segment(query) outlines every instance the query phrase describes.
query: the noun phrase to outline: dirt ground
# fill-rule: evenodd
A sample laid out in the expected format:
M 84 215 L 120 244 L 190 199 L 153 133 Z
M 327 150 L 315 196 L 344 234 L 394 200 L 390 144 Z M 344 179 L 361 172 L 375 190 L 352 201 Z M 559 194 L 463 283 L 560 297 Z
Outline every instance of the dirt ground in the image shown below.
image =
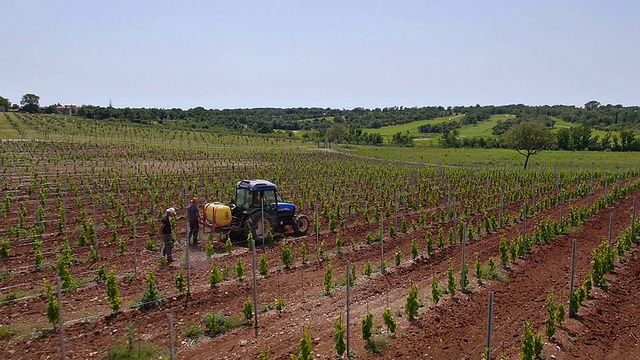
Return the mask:
M 151 343 L 163 348 L 168 357 L 171 329 L 175 337 L 176 359 L 256 359 L 260 353 L 267 353 L 271 359 L 285 359 L 297 351 L 303 329 L 308 326 L 316 359 L 336 359 L 333 339 L 335 322 L 339 315 L 346 316 L 347 288 L 340 285 L 325 293 L 323 284 L 327 265 L 332 267 L 334 280 L 338 282 L 346 277 L 347 262 L 356 267 L 356 283 L 350 290 L 350 347 L 356 358 L 407 359 L 479 359 L 487 344 L 488 293 L 494 293 L 491 353 L 493 358 L 503 355 L 511 359 L 519 358 L 525 321 L 530 321 L 535 332 L 543 333 L 545 358 L 640 359 L 639 337 L 640 311 L 637 306 L 637 291 L 640 287 L 640 255 L 636 252 L 627 255 L 608 278 L 610 290 L 595 289 L 580 308 L 577 318 L 565 320 L 551 340 L 544 335 L 547 296 L 552 292 L 557 302 L 567 305 L 570 285 L 572 240 L 577 240 L 576 284 L 581 284 L 591 267 L 591 251 L 609 235 L 610 216 L 614 214 L 614 238 L 629 226 L 636 191 L 609 208 L 598 212 L 584 223 L 540 246 L 505 269 L 498 264 L 503 280 L 479 280 L 474 275 L 473 264 L 477 259 L 484 267 L 491 256 L 498 263 L 500 238 L 515 239 L 522 229 L 522 223 L 511 223 L 491 234 L 485 233 L 465 245 L 465 258 L 469 265 L 469 292 L 458 289 L 453 297 L 446 295 L 437 305 L 432 302 L 430 286 L 434 275 L 439 277 L 441 287 L 445 287 L 450 259 L 459 280 L 463 251 L 462 245 L 446 246 L 427 256 L 425 241 L 426 230 L 449 229 L 453 222 L 435 223 L 385 239 L 384 243 L 364 244 L 364 236 L 378 229 L 378 224 L 350 223 L 340 233 L 345 245 L 339 252 L 335 246 L 336 232 L 324 231 L 319 235 L 279 238 L 275 245 L 257 248 L 257 257 L 265 255 L 269 260 L 270 274 L 257 279 L 259 317 L 257 330 L 251 323 L 215 337 L 188 338 L 184 330 L 190 323 L 203 327 L 204 314 L 215 312 L 241 317 L 243 304 L 253 296 L 253 279 L 246 275 L 240 280 L 234 278 L 233 267 L 240 261 L 251 275 L 252 254 L 246 247 L 236 247 L 232 253 L 218 252 L 212 259 L 217 267 L 231 267 L 230 277 L 213 288 L 208 284 L 212 262 L 200 247 L 189 252 L 190 297 L 178 294 L 174 286 L 175 276 L 185 265 L 182 260 L 165 267 L 159 264 L 159 250 L 144 250 L 144 244 L 151 236 L 142 228 L 136 237 L 128 235 L 129 251 L 119 256 L 117 242 L 99 247 L 103 260 L 95 263 L 84 261 L 72 268 L 75 279 L 86 280 L 77 290 L 63 293 L 64 336 L 52 329 L 45 316 L 46 300 L 40 293 L 43 280 L 55 278 L 54 268 L 36 272 L 30 269 L 33 260 L 19 250 L 2 262 L 2 270 L 12 269 L 12 275 L 1 283 L 4 289 L 16 288 L 25 298 L 1 303 L 0 324 L 14 334 L 0 337 L 0 359 L 37 359 L 60 358 L 63 342 L 66 359 L 100 358 L 116 342 L 126 343 L 128 327 L 135 327 L 135 344 Z M 104 285 L 91 282 L 100 264 L 115 269 L 120 277 L 119 288 L 124 310 L 111 315 Z M 144 291 L 146 274 L 153 269 L 160 289 L 166 297 L 161 305 L 146 312 L 134 307 Z M 386 347 L 381 354 L 369 354 L 362 339 L 361 320 L 368 311 L 374 315 L 374 338 Z M 409 321 L 404 311 L 407 295 L 413 283 L 417 285 L 422 306 L 417 321 Z M 544 219 L 559 220 L 561 206 L 553 206 L 536 213 L 527 220 L 528 234 Z M 280 243 L 285 240 L 294 250 L 296 260 L 291 268 L 282 267 Z M 382 314 L 385 308 L 391 309 L 399 326 L 394 334 L 390 334 L 383 325 Z M 51 263 L 56 255 L 54 244 L 63 240 L 53 234 L 44 261 Z M 586 205 L 585 197 L 566 202 L 562 211 Z M 281 297 L 287 305 L 282 314 L 268 307 Z M 324 241 L 327 259 L 320 261 L 316 256 L 318 245 Z M 420 255 L 415 261 L 411 257 L 411 241 L 419 245 Z M 304 242 L 310 255 L 307 262 L 301 262 L 300 249 Z M 374 265 L 371 277 L 362 274 L 367 261 Z M 403 214 L 409 223 L 418 221 L 419 213 Z M 520 201 L 505 205 L 515 213 L 523 205 Z M 590 204 L 605 193 L 601 189 L 591 194 Z M 393 264 L 396 251 L 402 254 L 400 267 Z M 387 270 L 383 275 L 378 269 L 383 255 Z M 477 223 L 483 214 L 475 214 L 465 220 Z M 183 239 L 185 230 L 182 226 L 178 235 Z M 74 255 L 86 259 L 86 252 Z M 177 247 L 179 255 L 185 247 Z

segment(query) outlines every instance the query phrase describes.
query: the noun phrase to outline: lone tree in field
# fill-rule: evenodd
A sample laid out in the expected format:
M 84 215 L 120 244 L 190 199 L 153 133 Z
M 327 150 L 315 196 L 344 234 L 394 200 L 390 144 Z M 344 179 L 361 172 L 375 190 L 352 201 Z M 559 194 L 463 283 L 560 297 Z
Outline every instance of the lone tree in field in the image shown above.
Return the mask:
M 37 113 L 39 109 L 39 103 L 40 97 L 34 94 L 25 94 L 22 98 L 20 103 L 22 107 L 23 110 L 30 113 Z
M 547 127 L 542 124 L 534 122 L 523 122 L 513 126 L 504 134 L 504 140 L 507 147 L 514 149 L 526 158 L 524 165 L 524 169 L 526 170 L 530 156 L 538 153 L 539 152 L 552 146 L 554 142 L 554 136 Z

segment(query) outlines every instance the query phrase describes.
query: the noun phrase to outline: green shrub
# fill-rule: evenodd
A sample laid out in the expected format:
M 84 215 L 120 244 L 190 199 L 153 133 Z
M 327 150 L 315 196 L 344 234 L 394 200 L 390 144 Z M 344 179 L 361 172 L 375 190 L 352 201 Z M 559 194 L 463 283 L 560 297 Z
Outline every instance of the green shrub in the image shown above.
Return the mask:
M 482 283 L 483 273 L 481 264 L 478 258 L 474 263 L 475 276 L 476 276 L 479 285 L 480 284 Z
M 55 329 L 59 321 L 60 310 L 59 303 L 56 296 L 53 292 L 53 288 L 50 282 L 46 278 L 44 281 L 46 300 L 47 298 L 46 314 L 48 321 L 52 324 Z
M 367 276 L 371 276 L 373 271 L 372 269 L 372 265 L 371 265 L 370 261 L 367 261 L 364 266 L 363 271 L 363 275 Z
M 427 254 L 430 255 L 434 252 L 433 236 L 430 230 L 427 230 L 425 237 L 426 238 L 426 242 Z
M 4 239 L 0 241 L 0 258 L 8 257 L 9 256 L 11 252 L 10 246 L 10 242 L 8 239 Z
M 431 282 L 432 297 L 434 304 L 437 304 L 442 296 L 443 290 L 440 289 L 438 276 L 435 273 L 433 276 L 432 284 Z
M 384 323 L 387 328 L 391 333 L 395 333 L 397 325 L 396 320 L 395 320 L 392 312 L 390 308 L 385 308 L 382 315 Z
M 211 258 L 214 254 L 214 247 L 212 242 L 210 240 L 205 246 L 205 254 L 207 258 Z
M 407 296 L 406 300 L 405 311 L 411 321 L 416 320 L 418 315 L 418 310 L 420 306 L 420 301 L 418 298 L 418 289 L 417 284 L 413 283 L 410 291 Z
M 119 296 L 119 291 L 117 282 L 117 278 L 114 270 L 112 270 L 107 273 L 106 278 L 106 284 L 107 294 L 109 301 L 110 307 L 112 311 L 117 312 L 120 308 L 122 304 L 122 301 Z
M 148 238 L 145 243 L 145 249 L 149 251 L 155 251 L 157 247 L 156 243 L 153 238 Z
M 285 266 L 286 269 L 290 268 L 293 263 L 294 259 L 293 254 L 291 248 L 286 241 L 285 239 L 282 243 L 281 247 L 282 257 L 282 261 Z
M 77 286 L 73 278 L 69 269 L 69 265 L 64 256 L 60 255 L 59 254 L 57 266 L 58 274 L 62 282 L 62 289 L 73 289 Z
M 373 322 L 373 316 L 369 311 L 362 320 L 362 330 L 363 338 L 367 343 L 370 342 L 372 334 Z
M 275 307 L 279 314 L 281 314 L 284 310 L 286 307 L 286 302 L 281 298 L 279 298 L 275 300 Z
M 534 338 L 530 323 L 525 321 L 525 329 L 522 338 L 522 342 L 521 351 L 520 355 L 522 360 L 534 360 Z
M 453 271 L 453 266 L 452 261 L 453 260 L 449 259 L 449 266 L 447 272 L 447 285 L 448 293 L 452 296 L 454 296 L 457 287 Z
M 333 289 L 332 269 L 331 265 L 327 264 L 325 272 L 324 281 L 324 290 L 326 295 L 330 294 L 332 287 Z
M 468 263 L 465 262 L 464 266 L 461 272 L 460 285 L 460 287 L 465 291 L 469 283 L 468 280 L 468 276 L 469 268 Z
M 324 240 L 322 240 L 319 245 L 317 253 L 318 259 L 322 261 L 326 260 L 325 249 L 325 244 Z
M 259 265 L 259 274 L 263 276 L 267 276 L 269 272 L 269 267 L 267 259 L 266 254 L 262 254 L 260 258 Z
M 213 262 L 212 265 L 210 273 L 209 282 L 211 287 L 213 287 L 223 280 L 223 275 L 220 269 L 216 266 L 215 262 Z
M 233 246 L 230 238 L 227 238 L 226 242 L 225 243 L 225 250 L 229 255 L 233 250 Z
M 184 270 L 181 269 L 176 276 L 175 281 L 175 286 L 177 291 L 181 294 L 185 293 L 186 291 L 187 285 L 186 283 Z
M 160 294 L 158 290 L 155 278 L 155 274 L 151 270 L 147 276 L 146 284 L 146 288 L 140 301 L 140 308 L 143 310 L 148 310 L 153 308 L 160 304 Z
M 208 313 L 205 315 L 203 320 L 208 334 L 212 337 L 241 326 L 246 323 L 243 319 L 232 317 L 228 317 L 220 312 L 214 313 Z
M 340 255 L 343 244 L 343 241 L 341 233 L 338 233 L 336 236 L 335 245 L 337 252 L 338 253 L 339 253 Z
M 89 257 L 89 261 L 95 262 L 101 258 L 97 251 L 93 245 L 90 246 Z
M 203 335 L 203 331 L 199 325 L 195 324 L 187 324 L 183 329 L 182 331 L 186 337 L 190 339 L 195 340 L 199 338 Z
M 339 357 L 343 357 L 342 356 L 346 350 L 345 329 L 345 325 L 343 321 L 342 312 L 336 321 L 334 325 L 334 341 L 336 352 Z
M 507 268 L 509 259 L 509 252 L 508 254 L 509 248 L 509 244 L 506 239 L 507 238 L 501 238 L 499 245 L 500 261 L 503 268 Z
M 312 346 L 312 342 L 311 337 L 309 333 L 309 325 L 307 324 L 304 331 L 303 330 L 302 336 L 300 342 L 299 350 L 297 355 L 292 354 L 290 359 L 301 360 L 308 360 L 313 359 Z
M 238 259 L 237 263 L 234 269 L 235 271 L 236 277 L 238 280 L 242 280 L 245 274 L 245 269 L 241 259 Z
M 254 304 L 252 300 L 248 299 L 244 304 L 242 312 L 244 317 L 247 322 L 250 322 L 253 316 Z
M 98 270 L 97 277 L 96 275 L 95 281 L 98 283 L 102 283 L 106 282 L 107 277 L 106 274 L 105 266 L 103 265 L 101 265 Z

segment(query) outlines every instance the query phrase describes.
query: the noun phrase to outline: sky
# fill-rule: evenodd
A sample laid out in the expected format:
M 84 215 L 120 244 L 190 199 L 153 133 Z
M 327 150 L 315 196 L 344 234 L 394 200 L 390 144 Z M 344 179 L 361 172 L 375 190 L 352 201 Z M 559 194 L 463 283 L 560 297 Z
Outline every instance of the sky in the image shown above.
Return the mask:
M 40 95 L 40 105 L 63 104 L 158 108 L 191 108 L 200 106 L 209 109 L 276 107 L 367 108 L 513 104 L 582 106 L 592 99 L 604 104 L 640 105 L 640 0 L 539 0 L 483 1 L 379 0 L 308 1 L 292 0 L 200 1 L 124 0 L 96 1 L 4 0 L 2 6 L 0 61 L 0 95 L 18 104 L 25 93 Z

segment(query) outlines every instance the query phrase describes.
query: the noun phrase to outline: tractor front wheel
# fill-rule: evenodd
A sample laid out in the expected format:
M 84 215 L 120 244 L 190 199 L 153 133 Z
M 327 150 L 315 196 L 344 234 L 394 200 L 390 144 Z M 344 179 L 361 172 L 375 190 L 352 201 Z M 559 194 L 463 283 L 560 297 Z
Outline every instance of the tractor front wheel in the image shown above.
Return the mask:
M 308 218 L 307 217 L 303 215 L 298 215 L 294 220 L 293 225 L 294 233 L 297 235 L 305 235 L 308 231 L 310 226 L 310 222 Z

